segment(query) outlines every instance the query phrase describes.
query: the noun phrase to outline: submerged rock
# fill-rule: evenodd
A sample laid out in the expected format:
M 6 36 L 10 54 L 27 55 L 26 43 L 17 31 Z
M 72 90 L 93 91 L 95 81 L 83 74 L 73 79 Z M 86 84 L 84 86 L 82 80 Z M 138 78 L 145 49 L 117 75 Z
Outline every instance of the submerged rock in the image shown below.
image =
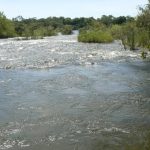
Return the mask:
M 12 68 L 13 67 L 9 65 L 4 68 L 7 69 L 7 70 Z
M 144 51 L 141 53 L 141 57 L 144 59 L 146 59 L 148 53 Z

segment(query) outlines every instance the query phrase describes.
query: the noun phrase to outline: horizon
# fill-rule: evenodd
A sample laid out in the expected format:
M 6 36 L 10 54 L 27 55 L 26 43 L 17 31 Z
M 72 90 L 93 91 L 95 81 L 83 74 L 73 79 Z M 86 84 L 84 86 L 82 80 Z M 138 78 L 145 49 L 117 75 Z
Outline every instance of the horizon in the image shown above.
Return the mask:
M 88 0 L 86 1 L 84 0 L 81 2 L 78 0 L 71 2 L 68 0 L 62 0 L 60 1 L 58 0 L 54 2 L 51 0 L 46 0 L 30 1 L 28 0 L 24 1 L 14 0 L 13 2 L 9 0 L 0 0 L 1 5 L 0 6 L 0 11 L 5 13 L 6 17 L 10 19 L 14 18 L 18 16 L 22 16 L 24 18 L 38 18 L 36 19 L 42 18 L 53 17 L 78 18 L 83 17 L 87 18 L 91 17 L 95 18 L 99 18 L 103 15 L 111 15 L 115 17 L 124 16 L 129 16 L 134 17 L 139 14 L 138 13 L 138 7 L 147 4 L 147 0 L 138 0 L 134 1 L 124 0 L 114 0 L 116 1 L 104 0 L 99 1 L 97 0 L 93 0 L 92 2 Z

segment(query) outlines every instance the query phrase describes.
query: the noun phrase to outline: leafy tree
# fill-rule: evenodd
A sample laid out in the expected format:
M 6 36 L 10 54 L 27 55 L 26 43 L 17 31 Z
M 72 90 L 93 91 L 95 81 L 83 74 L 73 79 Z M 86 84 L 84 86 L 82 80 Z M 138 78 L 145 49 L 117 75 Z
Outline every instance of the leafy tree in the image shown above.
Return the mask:
M 140 12 L 137 18 L 137 26 L 140 27 L 144 28 L 148 30 L 150 32 L 150 0 L 148 0 L 149 3 L 147 4 L 145 8 L 140 7 Z
M 114 18 L 113 23 L 114 24 L 121 24 L 126 23 L 127 20 L 125 16 L 119 16 L 121 17 Z
M 130 16 L 126 16 L 126 22 L 131 22 L 135 21 L 135 18 Z
M 0 12 L 0 38 L 4 38 L 16 36 L 15 35 L 14 25 L 11 20 L 7 19 L 5 15 L 3 14 L 5 13 Z
M 137 25 L 140 29 L 140 30 L 144 31 L 144 35 L 142 36 L 143 38 L 141 42 L 143 41 L 144 43 L 141 44 L 145 45 L 143 44 L 147 43 L 145 46 L 150 49 L 150 0 L 148 0 L 148 4 L 143 8 L 140 7 L 140 12 L 137 18 Z M 146 42 L 147 41 L 149 42 Z
M 108 16 L 104 15 L 101 17 L 101 22 L 106 25 L 108 26 L 112 24 L 114 19 L 115 18 L 111 15 Z

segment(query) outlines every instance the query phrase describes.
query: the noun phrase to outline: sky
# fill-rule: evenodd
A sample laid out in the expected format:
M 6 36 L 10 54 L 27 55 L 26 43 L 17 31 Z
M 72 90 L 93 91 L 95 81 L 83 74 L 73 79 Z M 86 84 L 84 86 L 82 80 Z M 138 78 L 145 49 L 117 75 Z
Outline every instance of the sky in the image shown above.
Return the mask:
M 57 17 L 61 16 L 74 18 L 77 17 L 90 17 L 99 18 L 103 15 L 112 15 L 116 17 L 121 16 L 125 16 L 129 15 L 135 17 L 138 13 L 138 6 L 144 6 L 147 2 L 147 0 L 0 0 L 0 11 L 4 12 L 4 13 L 9 19 L 14 18 L 18 16 L 22 16 L 25 18 L 30 18 L 34 17 L 39 18 L 46 18 L 51 16 L 55 16 Z

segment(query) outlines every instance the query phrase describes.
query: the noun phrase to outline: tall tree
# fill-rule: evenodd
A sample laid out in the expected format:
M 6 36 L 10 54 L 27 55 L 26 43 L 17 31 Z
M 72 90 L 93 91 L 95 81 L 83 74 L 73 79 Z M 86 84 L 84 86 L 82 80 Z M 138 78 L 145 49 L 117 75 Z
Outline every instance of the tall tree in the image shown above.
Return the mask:
M 140 7 L 140 12 L 137 18 L 137 26 L 141 28 L 142 29 L 144 29 L 147 33 L 148 40 L 147 38 L 148 42 L 148 45 L 147 46 L 150 50 L 150 0 L 148 0 L 148 3 L 144 8 Z
M 0 38 L 14 37 L 13 36 L 15 35 L 15 31 L 14 26 L 11 20 L 7 19 L 3 12 L 0 12 Z

